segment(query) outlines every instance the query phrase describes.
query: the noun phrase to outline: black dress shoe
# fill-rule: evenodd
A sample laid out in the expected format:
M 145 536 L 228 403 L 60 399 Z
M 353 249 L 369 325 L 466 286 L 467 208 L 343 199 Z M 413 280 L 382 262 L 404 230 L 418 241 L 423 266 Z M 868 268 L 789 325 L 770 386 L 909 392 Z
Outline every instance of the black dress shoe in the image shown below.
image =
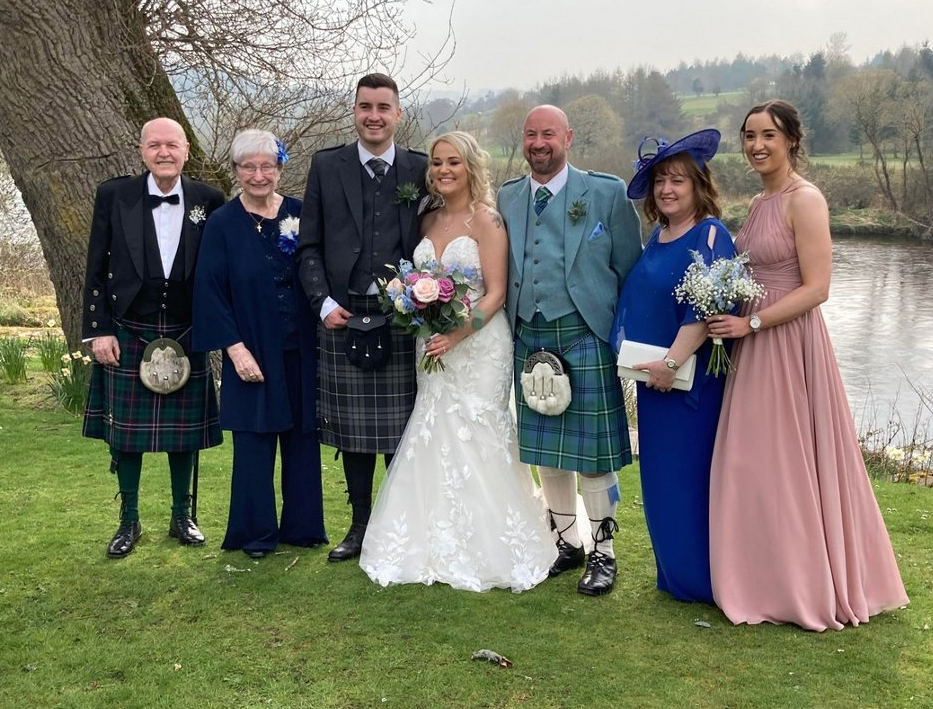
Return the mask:
M 365 534 L 367 526 L 365 524 L 353 523 L 350 527 L 345 537 L 341 543 L 329 552 L 328 556 L 328 560 L 333 562 L 346 560 L 358 557 L 361 553 L 362 544 Z
M 584 548 L 582 546 L 576 547 L 572 546 L 561 538 L 557 542 L 558 556 L 550 568 L 548 574 L 550 577 L 554 577 L 568 570 L 580 567 L 584 564 L 585 558 Z
M 617 570 L 616 560 L 600 551 L 594 550 L 589 556 L 584 574 L 578 584 L 578 591 L 582 594 L 594 596 L 607 594 L 612 590 Z
M 136 543 L 141 536 L 142 532 L 140 523 L 136 521 L 134 522 L 125 522 L 121 523 L 116 533 L 109 544 L 107 551 L 107 556 L 111 558 L 121 558 L 126 556 L 134 550 Z
M 244 547 L 243 551 L 248 557 L 255 559 L 263 558 L 268 554 L 267 550 L 259 549 L 245 549 Z
M 180 544 L 185 545 L 199 546 L 204 544 L 205 538 L 193 520 L 189 515 L 172 516 L 169 529 L 169 536 L 178 539 Z

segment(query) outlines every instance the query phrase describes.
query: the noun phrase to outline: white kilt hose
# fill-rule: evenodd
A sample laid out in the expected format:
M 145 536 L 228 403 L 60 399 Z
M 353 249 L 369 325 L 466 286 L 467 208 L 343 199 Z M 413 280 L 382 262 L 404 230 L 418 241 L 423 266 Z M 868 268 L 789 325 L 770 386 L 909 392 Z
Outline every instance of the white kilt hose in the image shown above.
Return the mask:
M 319 351 L 318 366 L 318 414 L 320 442 L 348 452 L 394 454 L 414 405 L 416 386 L 414 355 L 415 339 L 398 328 L 391 328 L 392 353 L 387 365 L 375 371 L 364 371 L 348 362 L 346 354 L 347 329 L 332 330 L 320 325 L 318 332 Z M 350 296 L 349 310 L 355 315 L 382 314 L 375 296 Z

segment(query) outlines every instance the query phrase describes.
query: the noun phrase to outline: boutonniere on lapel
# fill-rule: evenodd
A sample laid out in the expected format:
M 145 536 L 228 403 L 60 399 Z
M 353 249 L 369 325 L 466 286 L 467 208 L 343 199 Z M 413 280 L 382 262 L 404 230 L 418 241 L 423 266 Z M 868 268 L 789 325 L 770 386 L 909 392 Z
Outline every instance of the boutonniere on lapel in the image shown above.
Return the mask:
M 280 233 L 278 241 L 278 246 L 281 251 L 288 255 L 294 254 L 297 245 L 299 226 L 299 217 L 288 216 L 280 221 L 279 226 Z
M 200 205 L 197 205 L 192 207 L 189 213 L 189 219 L 194 225 L 200 226 L 206 219 L 206 213 L 204 207 Z
M 578 220 L 585 217 L 587 213 L 587 204 L 582 201 L 575 201 L 567 212 L 572 224 L 576 224 Z
M 394 204 L 400 204 L 405 203 L 408 207 L 419 198 L 420 192 L 417 186 L 414 182 L 406 182 L 399 185 L 396 190 Z

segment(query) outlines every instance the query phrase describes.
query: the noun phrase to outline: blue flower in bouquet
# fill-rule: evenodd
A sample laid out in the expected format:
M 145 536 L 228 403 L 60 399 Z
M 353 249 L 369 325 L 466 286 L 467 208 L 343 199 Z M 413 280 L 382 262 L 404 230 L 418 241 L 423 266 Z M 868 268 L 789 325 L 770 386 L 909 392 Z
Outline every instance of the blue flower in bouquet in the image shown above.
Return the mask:
M 747 265 L 750 258 L 746 252 L 730 259 L 718 258 L 708 265 L 698 251 L 690 250 L 694 260 L 688 267 L 681 281 L 673 291 L 678 303 L 688 303 L 695 309 L 697 320 L 705 320 L 711 316 L 730 313 L 741 304 L 760 300 L 765 294 L 764 287 L 755 282 Z M 706 371 L 716 376 L 735 369 L 720 337 L 715 337 L 711 357 Z

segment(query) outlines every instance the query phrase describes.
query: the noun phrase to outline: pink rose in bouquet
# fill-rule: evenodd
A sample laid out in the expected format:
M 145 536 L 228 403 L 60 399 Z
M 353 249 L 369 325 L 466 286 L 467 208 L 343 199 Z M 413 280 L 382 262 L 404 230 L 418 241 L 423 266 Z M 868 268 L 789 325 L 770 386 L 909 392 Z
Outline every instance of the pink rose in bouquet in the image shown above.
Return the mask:
M 423 276 L 412 286 L 412 295 L 416 305 L 419 309 L 423 309 L 428 305 L 438 300 L 439 294 L 439 289 L 437 280 L 429 276 Z
M 438 298 L 441 302 L 446 303 L 450 302 L 453 298 L 456 292 L 456 288 L 454 283 L 449 277 L 442 277 L 437 280 L 438 286 Z

